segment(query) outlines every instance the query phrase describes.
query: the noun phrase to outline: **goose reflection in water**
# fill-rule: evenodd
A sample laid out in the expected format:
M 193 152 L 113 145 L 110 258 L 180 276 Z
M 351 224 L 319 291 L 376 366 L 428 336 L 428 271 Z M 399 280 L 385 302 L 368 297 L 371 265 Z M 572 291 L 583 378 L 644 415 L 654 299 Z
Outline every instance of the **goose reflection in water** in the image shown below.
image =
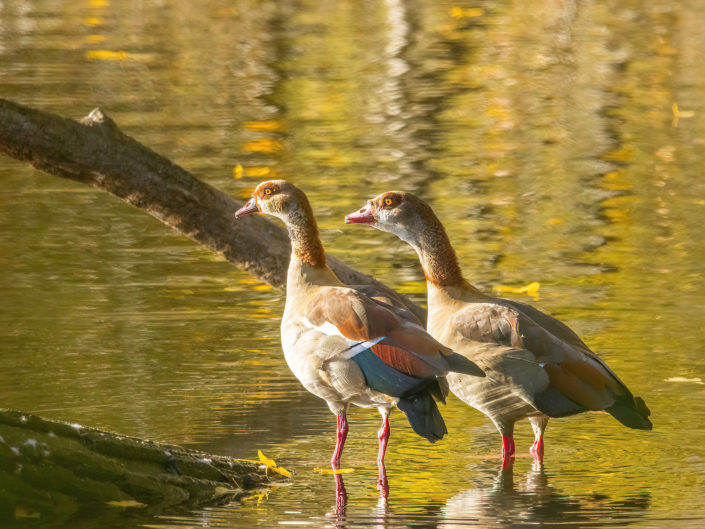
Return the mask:
M 386 527 L 385 521 L 388 510 L 389 487 L 385 464 L 378 461 L 378 477 L 377 488 L 379 491 L 379 500 L 376 509 L 374 527 Z M 336 498 L 335 509 L 336 527 L 344 527 L 346 520 L 346 511 L 348 498 L 344 483 L 343 477 L 341 473 L 334 473 Z
M 630 525 L 643 517 L 651 502 L 650 495 L 646 493 L 624 500 L 612 500 L 606 495 L 595 493 L 584 496 L 563 495 L 550 484 L 542 462 L 534 460 L 522 483 L 515 487 L 514 468 L 510 466 L 500 469 L 492 480 L 490 488 L 471 488 L 457 494 L 449 499 L 441 510 L 438 528 L 454 528 L 472 526 L 522 527 L 549 524 L 554 527 L 607 526 L 618 527 Z

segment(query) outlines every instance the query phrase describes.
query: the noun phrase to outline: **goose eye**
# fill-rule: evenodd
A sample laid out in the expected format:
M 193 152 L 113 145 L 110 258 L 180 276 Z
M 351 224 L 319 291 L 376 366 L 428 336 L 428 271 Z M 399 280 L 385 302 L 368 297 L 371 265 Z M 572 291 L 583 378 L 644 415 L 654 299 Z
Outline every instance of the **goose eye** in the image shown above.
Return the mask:
M 384 204 L 387 206 L 391 206 L 393 201 L 392 200 L 392 199 L 388 197 L 384 199 Z
M 264 190 L 264 194 L 268 196 L 272 194 L 272 190 L 271 188 L 267 188 L 265 189 Z

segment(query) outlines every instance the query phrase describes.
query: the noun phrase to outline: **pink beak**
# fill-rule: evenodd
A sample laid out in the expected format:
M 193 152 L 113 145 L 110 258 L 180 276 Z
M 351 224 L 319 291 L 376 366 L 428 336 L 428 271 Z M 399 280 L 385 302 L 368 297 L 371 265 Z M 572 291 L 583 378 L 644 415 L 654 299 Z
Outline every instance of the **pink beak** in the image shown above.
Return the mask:
M 368 204 L 362 208 L 358 211 L 354 212 L 350 214 L 345 217 L 345 223 L 347 224 L 356 223 L 373 224 L 377 221 L 374 216 L 372 205 Z
M 259 211 L 254 197 L 252 197 L 246 204 L 235 213 L 235 217 L 238 218 L 251 214 L 260 212 Z

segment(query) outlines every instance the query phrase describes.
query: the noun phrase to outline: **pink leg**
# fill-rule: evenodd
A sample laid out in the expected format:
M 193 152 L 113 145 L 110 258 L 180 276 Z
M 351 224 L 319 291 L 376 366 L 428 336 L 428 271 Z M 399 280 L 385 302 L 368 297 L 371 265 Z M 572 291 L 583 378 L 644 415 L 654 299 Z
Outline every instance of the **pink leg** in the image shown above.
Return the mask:
M 543 435 L 548 423 L 548 417 L 543 416 L 529 417 L 535 436 L 535 440 L 530 450 L 530 451 L 539 462 L 543 461 L 544 449 L 544 444 Z
M 539 461 L 543 461 L 544 449 L 544 443 L 542 435 L 538 435 L 535 439 L 530 451 Z
M 378 458 L 377 462 L 378 464 L 378 488 L 383 498 L 387 498 L 389 493 L 389 488 L 384 459 L 390 435 L 390 428 L 388 416 L 383 416 L 382 426 L 378 432 L 379 445 Z
M 512 436 L 506 436 L 502 435 L 502 457 L 505 458 L 514 456 L 515 452 L 515 445 L 514 440 Z
M 388 417 L 383 417 L 382 425 L 378 433 L 379 444 L 378 459 L 378 465 L 384 463 L 384 459 L 388 442 L 390 435 L 390 428 L 389 421 Z
M 343 449 L 348 431 L 348 425 L 346 415 L 347 414 L 343 413 L 337 416 L 337 438 L 334 453 L 331 460 L 331 464 L 334 469 L 339 469 Z
M 502 453 L 503 469 L 510 465 L 513 461 L 514 456 L 515 452 L 515 445 L 514 440 L 512 436 L 508 436 L 502 435 Z

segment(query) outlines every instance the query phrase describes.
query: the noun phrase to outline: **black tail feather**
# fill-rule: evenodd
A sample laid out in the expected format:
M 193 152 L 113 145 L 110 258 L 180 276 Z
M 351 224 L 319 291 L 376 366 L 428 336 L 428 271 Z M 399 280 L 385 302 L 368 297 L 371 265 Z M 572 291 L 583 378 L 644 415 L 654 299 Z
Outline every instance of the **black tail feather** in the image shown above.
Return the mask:
M 587 409 L 569 398 L 552 386 L 549 386 L 546 390 L 536 395 L 531 403 L 540 411 L 546 415 L 556 418 L 569 416 L 586 411 Z
M 485 377 L 486 375 L 484 371 L 476 364 L 462 355 L 452 351 L 451 353 L 443 356 L 449 367 L 451 372 L 455 372 L 470 375 L 481 377 Z
M 447 384 L 446 382 L 445 388 L 445 392 L 440 382 L 437 378 L 428 388 L 429 393 L 431 394 L 436 401 L 446 404 L 446 396 L 448 393 Z
M 648 418 L 651 413 L 642 398 L 638 397 L 634 397 L 628 395 L 618 399 L 615 404 L 605 409 L 609 413 L 620 422 L 626 426 L 634 429 L 651 430 L 653 425 Z
M 436 403 L 429 392 L 421 394 L 400 398 L 397 405 L 399 409 L 405 413 L 410 424 L 414 432 L 430 441 L 432 443 L 443 438 L 444 435 L 448 433 L 445 423 Z

